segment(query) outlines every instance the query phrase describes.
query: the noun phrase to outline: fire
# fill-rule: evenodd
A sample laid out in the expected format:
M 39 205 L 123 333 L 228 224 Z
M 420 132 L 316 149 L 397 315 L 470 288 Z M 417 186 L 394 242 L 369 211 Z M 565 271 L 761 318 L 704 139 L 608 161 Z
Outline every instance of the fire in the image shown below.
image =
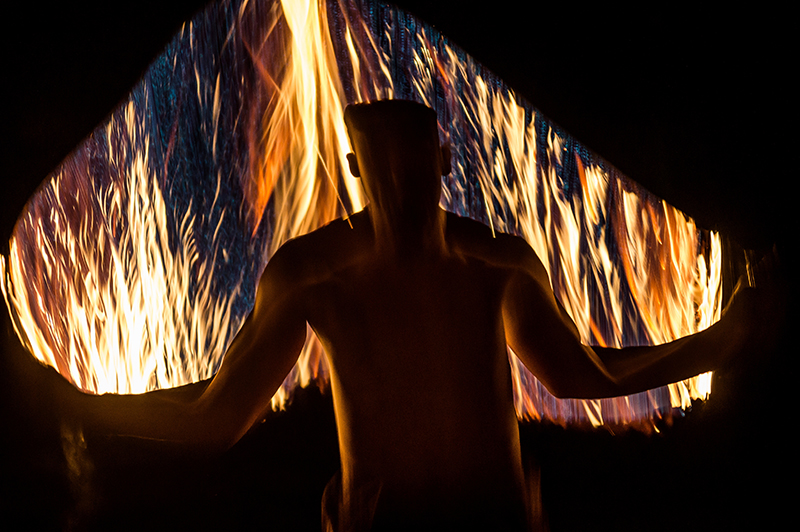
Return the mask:
M 350 0 L 236 0 L 210 6 L 184 27 L 133 90 L 129 99 L 54 172 L 25 209 L 12 236 L 1 284 L 20 338 L 39 360 L 56 368 L 82 390 L 93 392 L 139 393 L 211 377 L 252 303 L 256 281 L 272 253 L 287 240 L 364 208 L 360 185 L 345 172 L 344 156 L 349 150 L 341 113 L 347 103 L 393 97 L 421 100 L 439 112 L 441 138 L 454 147 L 453 173 L 443 181 L 442 207 L 524 237 L 545 262 L 555 293 L 577 324 L 585 343 L 612 346 L 660 343 L 703 329 L 720 317 L 721 251 L 719 235 L 698 230 L 691 219 L 647 192 L 561 130 L 434 29 L 396 8 Z M 709 375 L 634 396 L 595 401 L 555 400 L 510 352 L 518 417 L 593 423 L 623 423 L 647 419 L 709 394 Z M 273 408 L 283 407 L 295 386 L 327 382 L 323 349 L 310 331 L 302 356 L 273 400 Z
M 150 141 L 131 101 L 98 133 L 107 143 L 106 161 L 115 175 L 106 184 L 100 175 L 90 175 L 89 159 L 77 155 L 63 166 L 30 204 L 26 215 L 19 221 L 12 239 L 3 289 L 10 307 L 15 309 L 17 333 L 37 358 L 56 368 L 82 390 L 94 392 L 139 393 L 158 388 L 173 387 L 211 376 L 226 347 L 225 339 L 231 327 L 231 306 L 239 291 L 238 287 L 219 298 L 208 270 L 214 262 L 199 262 L 193 232 L 193 215 L 188 211 L 177 222 L 178 242 L 170 245 L 173 239 L 163 197 L 149 155 Z M 87 144 L 96 148 L 101 142 Z

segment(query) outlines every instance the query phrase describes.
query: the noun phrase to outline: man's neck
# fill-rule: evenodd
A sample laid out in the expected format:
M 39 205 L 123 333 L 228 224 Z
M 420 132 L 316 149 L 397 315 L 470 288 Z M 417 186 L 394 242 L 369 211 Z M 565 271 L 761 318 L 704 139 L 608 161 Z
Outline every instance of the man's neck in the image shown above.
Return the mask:
M 388 213 L 368 207 L 369 216 L 373 231 L 376 255 L 400 262 L 431 256 L 437 256 L 443 254 L 446 250 L 445 236 L 446 224 L 446 212 L 437 206 L 435 210 L 430 215 L 418 220 L 406 219 L 393 220 Z

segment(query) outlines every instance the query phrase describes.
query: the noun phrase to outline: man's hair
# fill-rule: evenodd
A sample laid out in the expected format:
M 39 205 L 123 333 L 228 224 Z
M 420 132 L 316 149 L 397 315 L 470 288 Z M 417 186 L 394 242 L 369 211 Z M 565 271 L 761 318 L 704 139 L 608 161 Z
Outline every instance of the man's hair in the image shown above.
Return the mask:
M 380 100 L 375 102 L 361 103 L 348 105 L 344 113 L 344 118 L 348 131 L 351 136 L 356 132 L 369 135 L 403 135 L 414 134 L 418 135 L 423 132 L 434 135 L 438 142 L 437 116 L 435 111 L 426 105 L 411 100 Z

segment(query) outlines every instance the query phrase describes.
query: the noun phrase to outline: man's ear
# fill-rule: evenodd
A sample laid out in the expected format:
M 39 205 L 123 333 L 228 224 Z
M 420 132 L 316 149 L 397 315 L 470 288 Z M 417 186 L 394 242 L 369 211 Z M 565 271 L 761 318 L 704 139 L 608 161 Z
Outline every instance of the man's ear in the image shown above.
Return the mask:
M 351 174 L 355 177 L 361 178 L 360 171 L 355 153 L 347 153 L 346 157 Z
M 451 151 L 449 143 L 446 143 L 440 146 L 441 154 L 441 163 L 442 165 L 441 172 L 443 176 L 449 175 L 452 169 L 451 159 L 452 157 Z

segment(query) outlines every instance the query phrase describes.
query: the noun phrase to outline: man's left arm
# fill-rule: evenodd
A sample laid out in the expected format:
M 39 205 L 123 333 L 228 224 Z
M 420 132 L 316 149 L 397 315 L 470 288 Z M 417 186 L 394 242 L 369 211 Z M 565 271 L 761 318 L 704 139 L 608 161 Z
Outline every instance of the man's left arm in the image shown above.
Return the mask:
M 754 343 L 756 336 L 752 321 L 756 309 L 772 309 L 761 292 L 758 298 L 752 289 L 740 290 L 723 314 L 721 320 L 704 331 L 661 345 L 617 349 L 593 348 L 582 343 L 575 324 L 553 295 L 544 268 L 530 247 L 518 245 L 522 248 L 518 269 L 511 277 L 505 292 L 503 310 L 507 341 L 529 370 L 557 397 L 594 398 L 628 395 L 686 379 L 704 372 L 717 369 Z

